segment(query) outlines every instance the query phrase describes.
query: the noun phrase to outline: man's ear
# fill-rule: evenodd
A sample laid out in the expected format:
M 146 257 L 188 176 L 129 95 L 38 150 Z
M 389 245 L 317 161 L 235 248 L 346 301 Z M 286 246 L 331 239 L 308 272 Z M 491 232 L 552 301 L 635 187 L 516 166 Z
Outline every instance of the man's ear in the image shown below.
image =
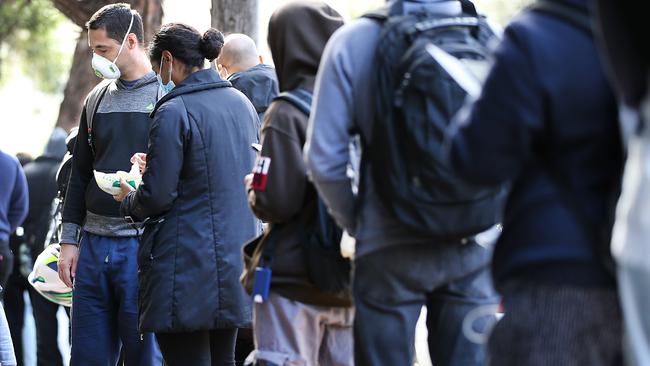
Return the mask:
M 137 47 L 139 43 L 139 42 L 135 33 L 129 33 L 127 37 L 127 42 L 126 40 L 127 45 L 126 45 L 129 49 L 133 49 Z

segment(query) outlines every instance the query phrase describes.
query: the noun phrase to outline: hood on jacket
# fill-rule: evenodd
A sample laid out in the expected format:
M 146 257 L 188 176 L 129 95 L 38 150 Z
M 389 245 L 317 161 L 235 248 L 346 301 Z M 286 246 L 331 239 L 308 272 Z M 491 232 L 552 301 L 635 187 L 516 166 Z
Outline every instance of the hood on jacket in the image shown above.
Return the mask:
M 274 68 L 264 64 L 260 64 L 246 70 L 232 74 L 228 79 L 234 87 L 246 95 L 253 105 L 258 113 L 264 113 L 272 101 L 278 94 L 278 85 L 277 76 Z
M 324 48 L 331 35 L 345 22 L 339 13 L 329 6 L 321 2 L 310 2 L 302 3 L 294 2 L 280 8 L 274 12 L 269 22 L 268 37 L 268 42 L 278 76 L 280 92 L 302 87 L 313 90 L 315 78 Z
M 67 150 L 66 143 L 66 139 L 68 135 L 64 129 L 60 127 L 56 127 L 53 131 L 45 147 L 44 151 L 43 156 L 60 160 L 63 158 Z

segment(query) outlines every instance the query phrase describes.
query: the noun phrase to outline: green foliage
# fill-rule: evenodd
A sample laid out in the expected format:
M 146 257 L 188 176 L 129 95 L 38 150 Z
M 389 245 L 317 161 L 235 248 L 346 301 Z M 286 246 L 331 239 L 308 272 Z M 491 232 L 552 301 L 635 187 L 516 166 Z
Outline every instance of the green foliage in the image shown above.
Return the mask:
M 39 88 L 46 92 L 53 93 L 61 90 L 65 82 L 67 67 L 67 59 L 59 47 L 59 41 L 56 37 L 56 32 L 60 25 L 65 19 L 63 15 L 57 11 L 49 0 L 0 0 L 0 83 L 7 78 L 7 74 L 14 66 L 19 66 L 26 75 L 34 80 Z
M 519 11 L 534 1 L 535 0 L 475 0 L 474 2 L 479 12 L 487 15 L 503 26 L 506 26 L 511 19 L 518 14 Z

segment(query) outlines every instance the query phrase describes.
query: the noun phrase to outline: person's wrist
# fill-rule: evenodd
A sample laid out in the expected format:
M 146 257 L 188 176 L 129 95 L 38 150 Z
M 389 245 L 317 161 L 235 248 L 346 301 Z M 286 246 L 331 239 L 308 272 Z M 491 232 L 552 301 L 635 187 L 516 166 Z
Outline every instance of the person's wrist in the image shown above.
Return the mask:
M 78 243 L 66 242 L 60 242 L 61 247 L 62 246 L 65 245 L 69 245 L 73 246 L 78 247 L 79 244 Z

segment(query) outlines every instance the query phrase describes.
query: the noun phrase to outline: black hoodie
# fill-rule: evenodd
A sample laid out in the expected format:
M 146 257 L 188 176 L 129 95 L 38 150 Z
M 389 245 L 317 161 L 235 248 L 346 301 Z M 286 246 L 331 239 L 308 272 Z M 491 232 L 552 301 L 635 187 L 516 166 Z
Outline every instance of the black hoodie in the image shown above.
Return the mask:
M 261 133 L 262 148 L 261 157 L 271 159 L 265 186 L 249 190 L 249 204 L 257 216 L 271 224 L 271 237 L 275 244 L 273 264 L 272 289 L 283 296 L 304 303 L 325 306 L 350 306 L 350 300 L 321 292 L 309 282 L 301 245 L 305 237 L 305 227 L 309 227 L 316 215 L 316 192 L 312 184 L 308 182 L 302 151 L 305 141 L 308 117 L 294 106 L 284 101 L 274 101 L 266 112 Z M 304 4 L 294 3 L 277 10 L 270 19 L 268 40 L 277 72 L 281 91 L 303 88 L 312 92 L 321 56 L 330 37 L 343 23 L 342 17 L 326 4 L 313 2 Z

